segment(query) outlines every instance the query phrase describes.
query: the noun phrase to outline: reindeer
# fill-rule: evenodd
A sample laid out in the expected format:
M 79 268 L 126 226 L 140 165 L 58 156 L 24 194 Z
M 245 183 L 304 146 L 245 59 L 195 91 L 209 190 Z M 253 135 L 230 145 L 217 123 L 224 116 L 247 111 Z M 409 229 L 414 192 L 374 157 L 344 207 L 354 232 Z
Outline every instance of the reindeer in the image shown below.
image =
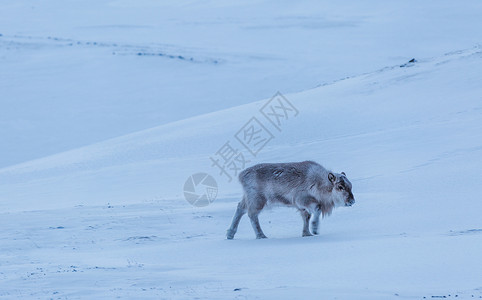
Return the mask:
M 330 215 L 335 207 L 344 206 L 352 206 L 355 201 L 352 191 L 352 185 L 344 172 L 338 174 L 327 170 L 320 165 L 312 161 L 303 161 L 305 162 L 259 164 L 246 169 L 239 174 L 239 179 L 242 185 L 244 193 L 243 198 L 238 204 L 231 226 L 227 231 L 227 239 L 233 239 L 242 216 L 247 213 L 249 217 L 257 239 L 267 238 L 261 229 L 258 218 L 259 213 L 266 207 L 276 204 L 280 204 L 298 209 L 303 219 L 302 237 L 318 234 L 319 219 L 321 214 L 324 217 Z M 310 218 L 312 234 L 309 229 Z

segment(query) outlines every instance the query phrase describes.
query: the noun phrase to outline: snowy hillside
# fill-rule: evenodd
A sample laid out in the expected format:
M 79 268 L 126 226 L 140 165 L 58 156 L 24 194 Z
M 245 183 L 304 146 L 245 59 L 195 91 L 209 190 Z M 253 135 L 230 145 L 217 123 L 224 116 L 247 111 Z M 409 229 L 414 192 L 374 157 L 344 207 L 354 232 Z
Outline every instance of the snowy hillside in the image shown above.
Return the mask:
M 369 72 L 417 57 L 439 56 L 451 50 L 471 48 L 482 40 L 481 25 L 482 2 L 478 0 L 454 1 L 383 1 L 379 0 L 315 1 L 246 0 L 242 1 L 185 0 L 165 1 L 143 0 L 87 0 L 77 1 L 55 0 L 1 0 L 0 8 L 0 168 L 72 149 L 156 126 L 270 97 L 277 90 L 287 93 L 298 92 L 345 77 Z
M 298 113 L 291 112 L 278 129 L 260 113 L 268 99 L 191 118 L 0 170 L 0 297 L 7 299 L 28 297 L 62 299 L 78 298 L 227 299 L 416 299 L 448 298 L 469 299 L 482 297 L 482 203 L 479 189 L 482 147 L 482 48 L 477 47 L 430 58 L 418 57 L 416 62 L 393 66 L 298 93 L 284 95 Z M 249 163 L 314 160 L 336 171 L 345 171 L 353 184 L 356 203 L 353 207 L 339 209 L 321 222 L 321 235 L 301 239 L 301 218 L 294 210 L 279 208 L 261 214 L 260 221 L 269 240 L 256 240 L 247 218 L 242 220 L 236 239 L 228 241 L 223 237 L 242 193 L 239 184 L 219 172 L 210 159 L 227 143 L 241 151 Z M 184 199 L 182 189 L 186 179 L 195 172 L 207 172 L 215 178 L 219 187 L 218 198 L 207 207 L 193 207 Z M 236 135 L 254 116 L 273 136 L 255 156 L 244 149 Z

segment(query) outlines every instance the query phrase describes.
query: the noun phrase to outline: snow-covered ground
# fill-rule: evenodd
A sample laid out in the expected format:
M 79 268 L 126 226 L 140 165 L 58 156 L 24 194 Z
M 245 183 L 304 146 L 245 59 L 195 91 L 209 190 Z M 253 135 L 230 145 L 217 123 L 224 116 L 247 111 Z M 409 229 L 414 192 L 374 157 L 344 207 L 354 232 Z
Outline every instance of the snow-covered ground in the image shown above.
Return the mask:
M 284 4 L 273 10 L 266 21 L 262 16 L 272 6 L 265 2 L 263 12 L 248 10 L 247 5 L 209 4 L 213 10 L 203 9 L 209 17 L 191 11 L 197 4 L 182 2 L 163 12 L 165 22 L 179 25 L 179 35 L 154 36 L 156 15 L 150 1 L 140 1 L 135 6 L 129 1 L 101 2 L 114 11 L 100 28 L 72 30 L 75 19 L 66 14 L 59 20 L 54 18 L 67 12 L 59 2 L 50 1 L 49 9 L 58 4 L 60 12 L 52 12 L 51 24 L 40 18 L 35 30 L 14 18 L 16 9 L 24 12 L 26 5 L 6 1 L 0 24 L 17 24 L 18 28 L 2 29 L 0 54 L 2 95 L 18 95 L 20 104 L 34 116 L 37 108 L 49 121 L 44 129 L 77 138 L 55 115 L 69 119 L 68 109 L 77 109 L 76 102 L 91 108 L 114 91 L 127 102 L 118 112 L 136 115 L 132 120 L 147 119 L 148 112 L 131 111 L 137 102 L 129 102 L 127 93 L 152 99 L 138 106 L 162 110 L 153 99 L 165 89 L 154 84 L 161 78 L 172 81 L 192 67 L 194 79 L 208 69 L 220 67 L 225 70 L 207 72 L 202 82 L 189 80 L 185 88 L 204 99 L 215 89 L 215 81 L 222 85 L 234 78 L 225 75 L 244 77 L 253 74 L 240 85 L 252 86 L 267 75 L 266 90 L 249 91 L 254 99 L 240 97 L 241 87 L 222 86 L 227 103 L 219 104 L 223 96 L 213 97 L 213 107 L 226 108 L 197 116 L 206 107 L 184 99 L 168 102 L 167 114 L 177 121 L 165 124 L 159 114 L 153 113 L 162 125 L 58 154 L 0 169 L 0 298 L 83 299 L 133 298 L 138 299 L 395 299 L 482 299 L 482 194 L 479 189 L 482 164 L 482 49 L 477 45 L 482 31 L 473 17 L 481 10 L 478 3 L 440 2 L 440 6 L 406 2 L 387 7 L 364 4 L 326 4 L 319 9 L 333 22 L 337 14 L 345 22 L 352 18 L 351 35 L 360 29 L 374 44 L 345 48 L 338 38 L 343 26 L 326 29 L 334 44 L 324 44 L 337 54 L 331 58 L 297 52 L 293 45 L 279 53 L 287 69 L 277 78 L 259 71 L 282 63 L 248 60 L 246 54 L 273 56 L 268 48 L 238 48 L 233 39 L 221 44 L 212 32 L 211 40 L 185 39 L 180 33 L 196 35 L 216 29 L 220 35 L 228 22 L 237 28 L 250 28 L 262 41 L 263 31 L 287 27 L 286 34 L 305 35 L 305 43 L 320 23 L 313 4 Z M 337 172 L 345 171 L 353 184 L 356 203 L 353 207 L 335 210 L 333 215 L 321 221 L 320 236 L 301 238 L 301 217 L 293 210 L 279 207 L 261 214 L 260 221 L 268 240 L 256 240 L 247 217 L 242 220 L 234 241 L 224 237 L 241 194 L 240 184 L 213 168 L 211 159 L 227 142 L 245 156 L 249 163 L 314 160 Z M 193 207 L 183 198 L 183 185 L 190 175 L 201 171 L 212 175 L 218 183 L 218 198 L 207 207 Z M 255 156 L 245 149 L 238 138 L 240 131 L 254 117 L 272 136 Z M 302 92 L 283 93 L 293 108 L 277 129 L 261 112 L 277 89 Z M 61 102 L 71 89 L 82 92 L 78 82 L 62 81 L 61 92 L 49 89 L 70 67 L 64 63 L 74 52 L 76 63 L 71 75 L 89 86 L 85 92 L 72 95 L 73 102 L 56 112 L 49 109 Z M 6 120 L 2 135 L 16 118 L 16 101 L 2 97 L 2 122 Z M 403 48 L 399 39 L 383 40 L 390 29 L 381 27 L 400 17 L 398 32 L 413 42 Z M 138 51 L 171 53 L 198 60 L 191 65 L 182 59 L 135 55 Z M 147 24 L 153 29 L 113 28 L 107 24 L 124 24 L 131 14 L 139 18 L 128 24 Z M 441 33 L 428 40 L 430 30 L 414 31 L 420 24 L 439 26 Z M 192 20 L 191 26 L 165 16 L 181 11 Z M 335 71 L 323 78 L 315 67 L 325 61 Z M 38 79 L 45 71 L 44 82 L 29 83 L 21 90 L 25 75 Z M 311 14 L 313 19 L 277 19 L 282 15 Z M 171 76 L 154 68 L 169 65 L 166 70 L 180 73 Z M 299 71 L 300 76 L 288 83 L 290 69 Z M 117 78 L 104 86 L 99 80 L 105 75 Z M 86 10 L 86 4 L 74 1 L 71 9 Z M 225 9 L 225 17 L 214 18 L 215 9 Z M 74 122 L 102 122 L 82 116 Z M 84 45 L 98 39 L 110 45 Z M 132 83 L 121 72 L 131 69 Z M 416 63 L 406 63 L 415 51 Z M 57 67 L 46 68 L 46 62 L 58 63 Z M 34 96 L 47 102 L 32 103 Z M 466 36 L 458 36 L 459 30 L 467 30 Z M 177 45 L 172 48 L 150 43 Z M 117 58 L 122 70 L 114 69 Z M 108 58 L 101 53 L 117 52 Z M 325 81 L 330 83 L 307 89 Z M 453 16 L 458 22 L 446 21 Z
M 320 237 L 301 238 L 301 219 L 295 211 L 279 208 L 262 214 L 261 221 L 269 240 L 255 240 L 249 221 L 243 220 L 235 240 L 224 240 L 224 234 L 241 194 L 239 185 L 218 174 L 209 159 L 227 141 L 240 148 L 232 136 L 253 116 L 260 118 L 258 110 L 266 100 L 166 125 L 65 153 L 0 170 L 1 228 L 1 289 L 3 297 L 75 298 L 79 297 L 184 298 L 218 299 L 235 298 L 295 298 L 301 295 L 308 298 L 366 299 L 413 298 L 456 295 L 462 299 L 482 296 L 482 228 L 479 184 L 482 146 L 481 95 L 482 49 L 474 48 L 415 63 L 403 68 L 396 66 L 299 93 L 286 96 L 300 113 L 287 121 L 281 133 L 265 124 L 275 137 L 255 158 L 244 152 L 251 161 L 292 161 L 313 159 L 339 171 L 344 170 L 352 180 L 357 203 L 352 208 L 340 209 L 323 221 Z M 182 197 L 184 180 L 197 170 L 211 173 L 219 183 L 219 195 L 215 202 L 204 208 L 191 207 Z

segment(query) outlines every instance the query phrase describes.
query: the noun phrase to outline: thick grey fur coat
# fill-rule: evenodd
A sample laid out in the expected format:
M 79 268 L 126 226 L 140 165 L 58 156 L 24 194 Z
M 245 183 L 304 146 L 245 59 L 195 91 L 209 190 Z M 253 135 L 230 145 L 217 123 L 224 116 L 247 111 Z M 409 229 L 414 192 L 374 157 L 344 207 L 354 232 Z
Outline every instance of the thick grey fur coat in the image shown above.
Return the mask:
M 259 224 L 258 215 L 264 208 L 276 204 L 281 204 L 298 209 L 303 219 L 303 227 L 302 236 L 311 236 L 309 225 L 310 218 L 313 235 L 318 233 L 319 216 L 329 216 L 334 208 L 340 206 L 352 206 L 355 201 L 352 192 L 352 185 L 344 173 L 335 173 L 328 170 L 313 161 L 303 161 L 305 162 L 259 164 L 246 169 L 239 174 L 239 179 L 242 185 L 244 193 L 243 199 L 239 203 L 231 225 L 227 232 L 227 239 L 233 239 L 242 216 L 247 213 L 249 217 L 257 238 L 266 238 Z

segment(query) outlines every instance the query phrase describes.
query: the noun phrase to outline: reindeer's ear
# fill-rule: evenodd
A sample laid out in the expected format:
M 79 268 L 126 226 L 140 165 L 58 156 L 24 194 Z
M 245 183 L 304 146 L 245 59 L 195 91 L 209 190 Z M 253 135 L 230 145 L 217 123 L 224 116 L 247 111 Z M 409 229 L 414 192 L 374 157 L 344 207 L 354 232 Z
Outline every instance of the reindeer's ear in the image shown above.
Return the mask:
M 345 172 L 341 172 L 342 175 L 346 176 Z
M 328 176 L 328 180 L 329 178 L 330 182 L 335 183 L 336 179 L 336 177 L 333 173 L 329 173 Z

